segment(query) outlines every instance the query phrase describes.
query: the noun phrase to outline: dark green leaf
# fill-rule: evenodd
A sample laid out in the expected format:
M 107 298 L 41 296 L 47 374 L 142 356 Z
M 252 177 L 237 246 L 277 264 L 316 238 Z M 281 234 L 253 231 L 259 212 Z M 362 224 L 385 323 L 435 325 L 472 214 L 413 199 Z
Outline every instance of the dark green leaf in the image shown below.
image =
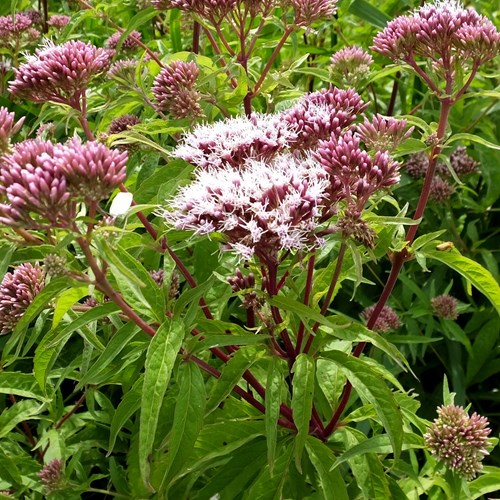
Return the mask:
M 376 8 L 373 4 L 369 3 L 365 0 L 355 0 L 349 5 L 348 11 L 352 14 L 357 16 L 375 26 L 379 28 L 385 28 L 386 24 L 392 19 L 383 12 Z

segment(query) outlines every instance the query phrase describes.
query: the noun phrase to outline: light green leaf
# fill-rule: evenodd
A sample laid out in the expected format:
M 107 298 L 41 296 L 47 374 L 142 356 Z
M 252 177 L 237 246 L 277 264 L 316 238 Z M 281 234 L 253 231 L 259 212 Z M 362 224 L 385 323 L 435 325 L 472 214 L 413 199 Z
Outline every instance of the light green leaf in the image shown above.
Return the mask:
M 169 319 L 161 325 L 151 342 L 146 356 L 144 382 L 142 392 L 139 437 L 139 458 L 141 477 L 145 485 L 149 485 L 150 464 L 149 459 L 152 450 L 161 407 L 170 379 L 172 369 L 183 340 L 185 331 L 183 321 L 176 319 Z
M 66 313 L 66 312 L 70 310 L 72 306 L 82 298 L 88 295 L 89 291 L 88 286 L 80 286 L 78 287 L 74 287 L 67 290 L 60 294 L 56 300 L 53 317 L 52 328 L 56 328 L 59 323 Z
M 265 354 L 265 350 L 257 347 L 243 347 L 234 353 L 222 370 L 221 375 L 212 388 L 207 405 L 207 413 L 214 411 L 240 381 L 244 373 L 257 361 Z
M 35 399 L 41 401 L 45 401 L 45 397 L 38 386 L 36 380 L 32 374 L 2 371 L 0 374 L 0 393 L 5 394 L 12 394 L 18 396 Z
M 297 468 L 301 473 L 301 459 L 306 439 L 309 433 L 309 426 L 311 419 L 313 403 L 315 372 L 315 362 L 308 354 L 301 353 L 296 359 L 292 369 L 293 375 L 292 383 L 293 387 L 293 392 L 291 404 L 294 422 L 297 428 L 297 434 L 295 438 L 295 463 Z
M 389 436 L 392 445 L 395 458 L 398 459 L 401 451 L 403 434 L 402 419 L 400 411 L 394 396 L 380 376 L 380 372 L 373 370 L 369 364 L 359 359 L 340 351 L 328 351 L 322 353 L 322 357 L 337 364 L 346 376 L 359 396 L 371 403 L 374 407 L 384 428 Z
M 434 259 L 446 265 L 459 273 L 470 283 L 488 298 L 500 315 L 500 287 L 489 271 L 476 262 L 468 258 L 461 255 L 456 249 L 452 249 L 444 251 L 440 251 L 436 249 L 436 242 L 423 247 L 421 251 L 426 257 Z
M 43 411 L 46 406 L 33 400 L 23 400 L 17 402 L 12 406 L 4 410 L 0 416 L 0 439 L 5 437 L 20 423 L 32 419 Z
M 474 500 L 490 493 L 498 493 L 500 490 L 500 472 L 497 467 L 485 467 L 482 474 L 476 479 L 469 483 L 469 487 L 471 495 L 471 500 Z
M 385 28 L 386 24 L 392 19 L 388 15 L 381 11 L 371 3 L 370 3 L 365 0 L 353 0 L 348 9 L 350 13 L 362 19 L 379 28 Z
M 334 466 L 335 457 L 332 451 L 328 446 L 312 436 L 308 436 L 305 445 L 310 459 L 318 474 L 320 486 L 322 490 L 324 500 L 329 500 L 334 497 L 337 500 L 350 500 L 343 477 L 338 469 L 333 470 Z
M 10 486 L 18 488 L 22 487 L 22 477 L 20 472 L 13 457 L 8 455 L 0 447 L 0 478 L 7 482 Z
M 470 141 L 475 142 L 492 149 L 500 150 L 500 145 L 490 142 L 483 138 L 479 136 L 473 134 L 463 133 L 459 133 L 451 136 L 447 141 L 445 145 L 451 144 L 452 142 L 461 141 Z

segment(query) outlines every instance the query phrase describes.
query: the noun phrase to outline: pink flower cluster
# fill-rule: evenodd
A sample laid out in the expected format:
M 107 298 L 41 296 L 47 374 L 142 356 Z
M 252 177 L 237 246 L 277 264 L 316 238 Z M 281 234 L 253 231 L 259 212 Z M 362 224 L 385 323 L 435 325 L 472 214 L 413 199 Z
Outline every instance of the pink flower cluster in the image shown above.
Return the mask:
M 110 54 L 107 50 L 98 48 L 91 44 L 78 41 L 73 41 L 57 46 L 47 41 L 42 49 L 37 49 L 35 55 L 27 56 L 27 62 L 15 70 L 15 79 L 9 83 L 10 92 L 16 96 L 43 103 L 49 101 L 66 104 L 79 109 L 79 103 L 89 84 L 93 78 L 107 69 L 110 61 Z
M 489 444 L 488 436 L 492 430 L 488 427 L 489 423 L 487 419 L 475 413 L 469 416 L 463 407 L 450 404 L 437 408 L 438 417 L 424 436 L 426 444 L 431 453 L 446 465 L 468 480 L 474 479 L 481 470 L 483 457 L 489 454 L 486 448 Z
M 27 308 L 44 287 L 44 273 L 42 267 L 37 264 L 26 263 L 18 266 L 11 272 L 6 273 L 0 285 L 0 336 L 11 332 L 24 314 Z
M 342 49 L 331 56 L 330 63 L 330 73 L 334 82 L 338 85 L 346 87 L 358 88 L 365 80 L 370 71 L 370 67 L 373 62 L 373 58 L 368 53 L 358 46 L 350 46 Z
M 324 18 L 332 17 L 336 11 L 337 0 L 290 0 L 295 12 L 295 24 L 298 26 L 310 26 L 315 21 Z
M 134 49 L 138 47 L 138 41 L 141 41 L 142 36 L 140 32 L 133 30 L 128 36 L 123 39 L 121 46 L 121 50 L 130 50 Z M 123 34 L 123 33 L 119 31 L 114 33 L 111 37 L 109 37 L 105 44 L 107 48 L 115 50 L 119 46 L 119 41 Z
M 17 133 L 21 128 L 24 121 L 24 116 L 15 123 L 15 114 L 11 112 L 6 108 L 2 106 L 0 109 L 0 155 L 9 151 L 10 147 L 10 141 L 11 137 Z
M 401 321 L 398 315 L 391 307 L 386 305 L 382 309 L 372 329 L 374 331 L 378 333 L 386 333 L 392 330 L 395 330 L 401 327 L 402 325 Z M 361 315 L 366 322 L 368 322 L 375 308 L 375 304 L 366 308 L 362 311 Z
M 75 138 L 64 144 L 53 144 L 49 141 L 35 140 L 28 140 L 17 144 L 12 153 L 4 155 L 0 162 L 0 223 L 11 226 L 21 226 L 34 229 L 46 227 L 68 227 L 74 218 L 76 201 L 96 202 L 104 198 L 124 180 L 127 157 L 127 153 L 109 149 L 104 145 L 94 142 L 83 143 Z

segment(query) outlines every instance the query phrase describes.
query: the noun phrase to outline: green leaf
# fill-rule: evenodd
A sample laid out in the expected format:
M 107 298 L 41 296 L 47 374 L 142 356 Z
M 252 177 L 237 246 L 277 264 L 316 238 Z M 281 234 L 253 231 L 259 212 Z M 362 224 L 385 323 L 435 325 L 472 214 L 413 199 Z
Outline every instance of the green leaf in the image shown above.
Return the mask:
M 11 258 L 16 248 L 14 244 L 3 244 L 0 248 L 0 256 L 2 256 L 0 260 L 0 276 L 4 276 L 11 262 Z
M 482 474 L 476 479 L 469 483 L 469 487 L 471 495 L 471 500 L 479 498 L 490 493 L 498 493 L 500 490 L 500 472 L 497 467 L 485 467 Z
M 461 255 L 456 249 L 452 249 L 444 251 L 440 251 L 436 249 L 436 242 L 423 247 L 421 251 L 426 257 L 434 259 L 446 265 L 459 273 L 470 283 L 488 298 L 500 315 L 500 287 L 489 271 L 476 262 L 468 258 Z
M 475 142 L 492 149 L 500 150 L 500 145 L 490 142 L 483 138 L 479 136 L 473 134 L 463 133 L 458 133 L 453 135 L 449 138 L 445 144 L 445 146 L 453 142 L 460 141 L 470 141 Z
M 296 359 L 292 369 L 293 375 L 292 383 L 293 387 L 293 392 L 291 404 L 294 422 L 297 428 L 297 434 L 295 438 L 295 463 L 299 472 L 302 472 L 301 467 L 301 459 L 306 439 L 309 433 L 309 426 L 311 419 L 313 402 L 315 375 L 315 362 L 308 354 L 301 353 Z
M 78 390 L 90 383 L 109 366 L 109 365 L 122 351 L 130 343 L 140 330 L 139 327 L 134 323 L 131 322 L 127 323 L 115 333 L 106 347 L 97 360 L 89 369 L 82 378 L 75 389 Z
M 222 370 L 221 375 L 212 388 L 207 405 L 207 413 L 214 411 L 240 381 L 244 373 L 257 361 L 265 354 L 265 350 L 254 347 L 243 347 L 233 354 Z
M 170 38 L 172 46 L 172 52 L 178 52 L 182 51 L 181 21 L 181 13 L 179 9 L 172 9 L 170 12 L 169 24 L 169 28 Z
M 387 15 L 381 11 L 372 4 L 367 2 L 366 0 L 355 0 L 349 5 L 348 12 L 362 19 L 379 28 L 385 28 L 386 24 L 392 19 Z
M 346 376 L 359 396 L 371 403 L 375 409 L 385 430 L 389 436 L 392 445 L 395 458 L 398 459 L 401 451 L 403 434 L 402 419 L 400 411 L 394 396 L 380 376 L 379 372 L 372 369 L 369 364 L 359 359 L 340 351 L 328 351 L 322 353 L 322 357 L 333 362 L 339 366 Z
M 88 286 L 80 286 L 78 287 L 74 287 L 67 290 L 60 294 L 56 300 L 53 317 L 52 328 L 56 328 L 59 323 L 66 313 L 66 312 L 70 310 L 72 306 L 82 298 L 89 294 L 89 290 Z
M 310 459 L 319 476 L 319 481 L 323 494 L 323 499 L 328 500 L 334 498 L 337 500 L 350 500 L 343 477 L 338 469 L 333 470 L 334 466 L 335 457 L 332 451 L 328 446 L 312 436 L 308 436 L 305 445 Z
M 283 397 L 283 382 L 284 373 L 281 360 L 275 357 L 273 357 L 269 366 L 267 376 L 265 402 L 265 417 L 268 463 L 271 476 L 273 471 L 276 450 L 277 438 L 277 423 L 279 418 L 281 405 Z
M 0 438 L 4 438 L 20 423 L 31 419 L 41 413 L 46 406 L 33 400 L 23 400 L 17 402 L 12 406 L 4 410 L 0 416 Z
M 193 449 L 199 433 L 202 427 L 205 414 L 206 398 L 205 384 L 204 379 L 198 366 L 193 362 L 189 361 L 181 364 L 177 373 L 177 378 L 180 384 L 178 400 L 175 406 L 174 419 L 170 436 L 168 448 L 169 463 L 163 480 L 159 490 L 161 495 L 167 477 L 171 477 L 179 471 L 188 459 Z
M 0 373 L 0 393 L 5 394 L 11 394 L 18 396 L 35 399 L 44 402 L 45 398 L 42 392 L 41 392 L 33 375 L 31 374 L 15 372 L 8 372 L 4 371 Z
M 0 447 L 0 478 L 7 482 L 10 486 L 18 488 L 22 487 L 22 477 L 14 459 L 10 456 L 8 456 Z
M 183 321 L 176 319 L 169 320 L 162 324 L 153 338 L 150 345 L 146 356 L 144 382 L 142 392 L 139 437 L 139 457 L 141 477 L 145 485 L 149 484 L 150 465 L 149 458 L 152 450 L 161 407 L 170 379 L 172 369 L 183 340 L 185 331 Z
M 131 390 L 122 397 L 121 401 L 113 415 L 110 428 L 110 434 L 107 457 L 109 457 L 112 453 L 118 434 L 133 414 L 137 412 L 141 406 L 142 390 L 143 378 L 141 377 L 134 385 Z

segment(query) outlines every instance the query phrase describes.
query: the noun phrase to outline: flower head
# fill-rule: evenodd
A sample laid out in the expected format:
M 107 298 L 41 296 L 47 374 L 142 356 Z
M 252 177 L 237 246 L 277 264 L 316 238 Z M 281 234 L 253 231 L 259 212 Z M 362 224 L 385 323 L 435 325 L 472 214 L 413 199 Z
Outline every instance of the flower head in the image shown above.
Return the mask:
M 182 142 L 173 152 L 173 156 L 180 158 L 202 168 L 230 166 L 236 168 L 242 168 L 247 159 L 269 160 L 279 152 L 284 150 L 296 139 L 296 135 L 292 127 L 282 121 L 278 115 L 266 115 L 254 114 L 250 118 L 244 117 L 232 118 L 210 124 L 196 126 L 193 131 L 185 135 Z
M 322 18 L 330 17 L 334 15 L 336 11 L 336 6 L 337 0 L 290 0 L 295 12 L 295 24 L 298 26 L 305 26 L 309 27 L 313 22 Z
M 117 134 L 123 132 L 140 123 L 141 123 L 141 119 L 134 115 L 126 114 L 128 115 L 123 115 L 117 118 L 113 119 L 109 126 L 108 130 L 108 134 Z
M 203 116 L 203 112 L 199 104 L 200 99 L 200 95 L 196 89 L 196 83 L 199 73 L 199 69 L 195 62 L 187 62 L 180 60 L 175 60 L 163 68 L 155 79 L 154 83 L 152 87 L 152 92 L 158 105 L 158 110 L 170 112 L 176 118 L 194 118 Z
M 400 328 L 402 324 L 398 315 L 391 307 L 386 305 L 382 309 L 375 323 L 372 328 L 372 330 L 378 333 L 386 333 L 392 330 Z M 372 305 L 364 309 L 361 314 L 364 320 L 368 322 L 374 311 L 376 305 Z
M 133 30 L 128 36 L 123 39 L 121 46 L 122 50 L 131 50 L 136 48 L 139 46 L 137 42 L 141 40 L 142 36 L 140 32 Z M 108 38 L 105 44 L 108 49 L 117 49 L 119 44 L 120 39 L 124 33 L 118 31 Z
M 9 225 L 19 225 L 34 228 L 39 228 L 48 223 L 55 227 L 66 227 L 73 217 L 74 208 L 68 188 L 67 180 L 60 167 L 54 159 L 54 145 L 50 142 L 37 139 L 24 141 L 16 145 L 12 153 L 6 154 L 0 161 L 0 197 L 6 202 L 0 204 L 0 222 Z
M 0 334 L 2 335 L 11 332 L 24 314 L 27 308 L 44 287 L 44 273 L 42 267 L 37 264 L 26 263 L 18 266 L 11 272 L 6 273 L 0 285 Z
M 370 70 L 370 67 L 373 62 L 373 58 L 368 53 L 358 46 L 348 46 L 333 54 L 330 60 L 330 71 L 333 81 L 339 85 L 346 87 L 358 88 L 361 83 L 366 80 L 366 77 Z
M 21 128 L 24 122 L 24 116 L 15 123 L 15 114 L 11 112 L 6 108 L 2 106 L 0 109 L 0 154 L 5 153 L 10 150 L 10 138 L 18 132 Z
M 338 218 L 338 220 L 334 227 L 335 231 L 337 231 L 346 239 L 351 238 L 355 241 L 362 244 L 368 248 L 374 248 L 375 246 L 376 234 L 366 221 L 361 218 L 357 213 L 349 213 L 349 212 Z
M 302 150 L 315 148 L 320 140 L 328 140 L 332 134 L 340 135 L 341 131 L 353 123 L 359 113 L 366 107 L 361 98 L 353 89 L 343 90 L 333 87 L 305 95 L 293 106 L 281 114 L 281 119 L 292 127 L 297 133 L 297 138 L 292 145 L 292 149 Z
M 18 13 L 14 15 L 0 16 L 0 47 L 6 47 L 17 52 L 20 46 L 27 41 L 33 41 L 33 29 L 33 22 L 30 16 L 26 13 Z
M 138 62 L 133 59 L 124 59 L 115 62 L 111 65 L 106 75 L 110 78 L 114 78 L 125 81 L 127 83 L 134 83 Z
M 473 158 L 469 156 L 465 147 L 461 146 L 456 149 L 450 156 L 450 162 L 453 169 L 459 178 L 465 177 L 477 171 L 478 164 Z
M 438 175 L 433 177 L 430 188 L 429 199 L 435 201 L 439 203 L 443 203 L 451 197 L 455 191 L 454 186 L 440 176 Z
M 384 117 L 379 114 L 375 114 L 371 120 L 365 118 L 363 124 L 357 126 L 357 131 L 362 141 L 368 149 L 391 152 L 401 144 L 406 139 L 411 136 L 414 126 L 408 129 L 406 119 L 399 120 L 392 117 Z
M 73 195 L 83 198 L 86 202 L 97 201 L 108 197 L 111 191 L 119 186 L 126 177 L 126 164 L 128 157 L 127 152 L 110 149 L 104 145 L 94 141 L 83 143 L 77 137 L 63 145 L 59 145 L 54 152 L 55 161 L 67 180 L 69 190 Z
M 236 0 L 150 0 L 154 7 L 160 10 L 175 8 L 198 15 L 213 22 L 220 22 L 236 5 Z
M 172 211 L 164 210 L 162 214 L 170 224 L 179 229 L 193 230 L 198 234 L 221 233 L 225 235 L 229 246 L 246 260 L 256 253 L 263 260 L 276 256 L 280 249 L 297 250 L 320 243 L 314 234 L 317 228 L 322 200 L 328 184 L 322 167 L 310 158 L 302 159 L 289 155 L 279 155 L 270 161 L 248 160 L 244 169 L 236 169 L 230 166 L 196 170 L 194 183 L 182 188 L 170 204 Z
M 434 455 L 447 466 L 468 480 L 474 479 L 482 468 L 481 462 L 485 456 L 489 454 L 486 448 L 490 442 L 487 436 L 491 433 L 487 419 L 475 413 L 470 417 L 463 407 L 450 404 L 437 409 L 438 416 L 424 436 L 426 444 L 430 451 Z
M 48 18 L 47 24 L 52 27 L 58 29 L 62 29 L 68 25 L 71 20 L 71 16 L 61 15 L 53 15 Z
M 35 55 L 27 56 L 27 62 L 15 70 L 15 79 L 9 83 L 10 92 L 17 96 L 26 98 L 36 102 L 43 102 L 52 101 L 67 104 L 78 108 L 80 99 L 92 79 L 108 67 L 110 56 L 108 51 L 80 41 L 70 41 L 58 46 L 47 41 L 43 49 L 37 49 Z
M 417 179 L 424 177 L 426 173 L 428 168 L 429 160 L 428 155 L 423 152 L 421 152 L 410 155 L 404 164 L 404 168 L 410 176 Z
M 435 297 L 431 300 L 432 309 L 436 315 L 444 319 L 451 320 L 456 320 L 459 314 L 457 308 L 458 302 L 456 298 L 447 294 L 443 294 Z
M 63 485 L 64 480 L 63 476 L 63 472 L 64 462 L 58 459 L 55 459 L 50 462 L 44 466 L 38 474 L 40 481 L 48 492 L 54 492 L 60 489 Z

